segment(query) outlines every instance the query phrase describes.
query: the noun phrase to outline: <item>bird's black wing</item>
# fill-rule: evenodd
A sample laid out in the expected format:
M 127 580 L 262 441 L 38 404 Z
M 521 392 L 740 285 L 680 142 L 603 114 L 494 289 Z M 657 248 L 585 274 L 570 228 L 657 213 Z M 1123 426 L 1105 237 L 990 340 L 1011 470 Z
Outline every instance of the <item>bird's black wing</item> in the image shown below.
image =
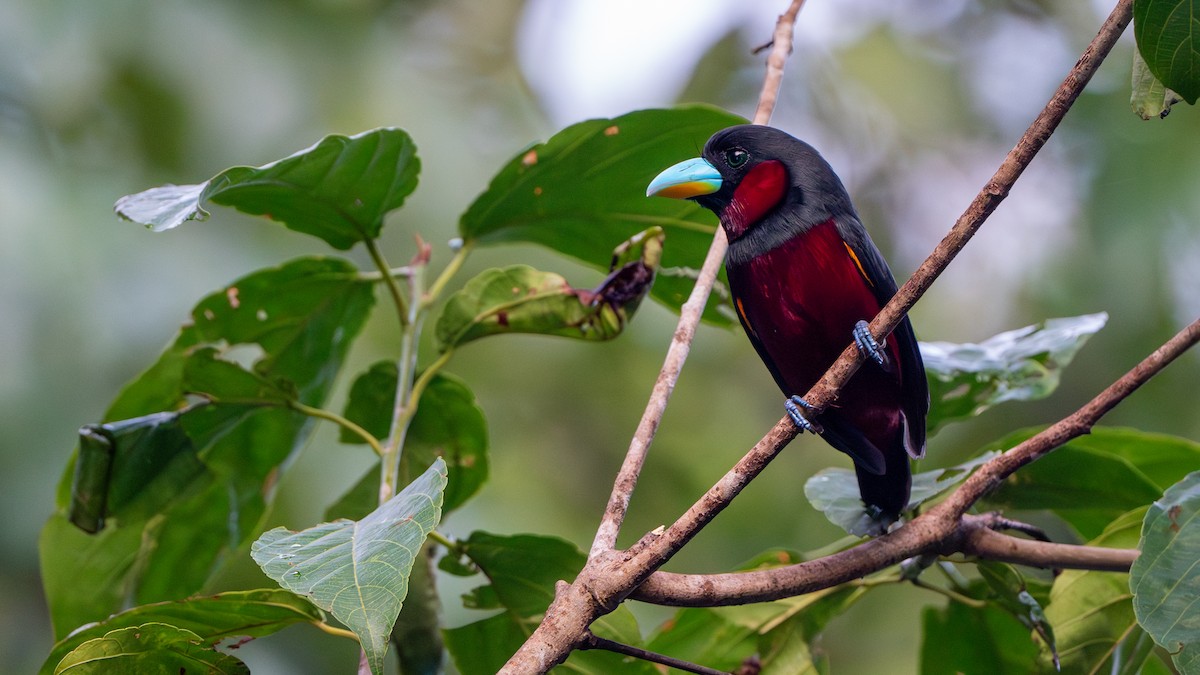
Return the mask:
M 924 456 L 926 435 L 926 418 L 929 407 L 928 385 L 919 346 L 907 314 L 888 337 L 896 342 L 899 359 L 899 377 L 902 395 L 902 406 L 907 425 L 906 449 L 911 457 L 918 458 Z M 848 215 L 837 219 L 837 227 L 840 235 L 849 248 L 881 307 L 887 303 L 896 293 L 897 285 L 886 261 L 856 217 Z

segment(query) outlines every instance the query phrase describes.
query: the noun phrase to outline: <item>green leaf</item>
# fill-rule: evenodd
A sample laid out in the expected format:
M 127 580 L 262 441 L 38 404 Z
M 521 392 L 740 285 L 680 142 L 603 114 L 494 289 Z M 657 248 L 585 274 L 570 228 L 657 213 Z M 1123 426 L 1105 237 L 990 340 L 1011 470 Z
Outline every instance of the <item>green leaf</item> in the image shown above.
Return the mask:
M 1200 95 L 1200 15 L 1200 0 L 1134 0 L 1133 15 L 1134 33 L 1139 51 L 1153 75 L 1167 87 L 1176 91 L 1190 104 L 1194 104 Z
M 571 543 L 557 538 L 533 535 L 500 536 L 477 531 L 460 544 L 465 555 L 490 582 L 464 595 L 464 606 L 475 609 L 504 609 L 501 613 L 444 632 L 447 648 L 457 669 L 464 675 L 489 675 L 497 671 L 535 629 L 554 596 L 554 585 L 559 580 L 573 579 L 586 562 L 586 555 Z M 574 652 L 560 670 L 568 672 L 596 673 L 627 672 L 652 675 L 658 671 L 644 662 L 630 661 L 614 654 L 595 651 Z M 641 642 L 634 618 L 624 606 L 593 624 L 597 634 L 636 646 Z
M 427 540 L 413 566 L 409 580 L 409 592 L 393 626 L 391 640 L 396 649 L 402 675 L 438 675 L 444 671 L 444 647 L 441 630 L 441 601 L 436 588 L 432 554 L 436 544 L 431 540 Z
M 259 637 L 271 634 L 291 625 L 324 621 L 323 613 L 305 600 L 281 588 L 230 592 L 215 595 L 139 606 L 111 616 L 103 621 L 78 630 L 56 644 L 39 672 L 43 675 L 49 675 L 64 656 L 87 641 L 103 637 L 113 630 L 155 623 L 167 624 L 194 633 L 205 646 L 211 647 L 223 640 L 236 637 Z
M 189 672 L 201 672 L 219 675 L 249 674 L 249 669 L 239 660 L 202 644 L 200 637 L 191 631 L 162 623 L 147 623 L 141 625 L 113 630 L 102 636 L 84 642 L 65 656 L 53 671 L 54 675 L 82 675 L 94 673 L 98 675 L 176 675 Z
M 349 348 L 374 304 L 374 284 L 359 279 L 356 268 L 343 260 L 310 258 L 253 273 L 200 301 L 190 320 L 156 363 L 121 392 L 97 428 L 116 441 L 104 514 L 108 522 L 94 538 L 69 526 L 65 512 L 69 507 L 73 466 L 67 466 L 58 500 L 60 510 L 45 527 L 40 544 L 43 578 L 57 638 L 81 624 L 101 619 L 127 606 L 182 598 L 197 592 L 230 553 L 247 543 L 258 530 L 281 465 L 305 441 L 312 427 L 309 419 L 284 409 L 251 405 L 210 405 L 188 408 L 188 391 L 198 388 L 259 395 L 279 389 L 309 405 L 322 404 Z M 257 356 L 246 370 L 214 357 Z
M 174 228 L 189 220 L 204 220 L 208 215 L 204 208 L 207 202 L 230 206 L 246 213 L 264 215 L 296 231 L 316 236 L 338 249 L 348 249 L 358 242 L 378 237 L 386 214 L 400 207 L 415 188 L 420 165 L 413 142 L 406 132 L 395 128 L 382 128 L 352 136 L 330 135 L 313 146 L 288 157 L 260 167 L 231 167 L 200 185 L 164 186 L 120 198 L 115 208 L 118 215 L 160 231 Z
M 1037 672 L 1039 650 L 1036 643 L 1030 639 L 1029 629 L 999 607 L 990 603 L 983 608 L 975 608 L 959 602 L 951 601 L 944 608 L 926 607 L 922 614 L 922 643 L 920 653 L 920 674 L 925 675 L 949 675 L 978 672 L 1019 675 Z M 970 590 L 972 595 L 986 594 L 982 582 L 975 582 Z
M 1145 61 L 1139 52 L 1135 51 L 1133 55 L 1131 96 L 1130 103 L 1135 113 L 1144 120 L 1155 118 L 1165 118 L 1169 113 L 1173 105 L 1183 100 L 1178 94 L 1164 86 L 1150 71 Z
M 804 488 L 805 495 L 809 502 L 832 522 L 855 536 L 875 536 L 882 534 L 879 523 L 866 509 L 861 497 L 855 472 L 850 469 L 831 467 L 817 472 L 806 481 Z M 976 468 L 995 456 L 996 452 L 986 452 L 976 458 L 952 467 L 915 474 L 912 478 L 912 490 L 908 510 L 933 498 L 961 482 Z
M 1045 610 L 1046 619 L 1054 628 L 1063 672 L 1070 673 L 1116 672 L 1124 668 L 1134 673 L 1146 657 L 1148 651 L 1135 648 L 1143 634 L 1135 619 L 1127 577 L 1120 573 L 1079 570 L 1065 570 L 1055 578 Z M 1136 547 L 1146 506 L 1122 515 L 1112 522 L 1100 536 L 1090 541 L 1088 545 L 1124 548 Z
M 998 334 L 978 344 L 964 343 L 924 342 L 920 346 L 930 386 L 931 408 L 926 422 L 930 430 L 935 430 L 948 422 L 968 418 L 1002 402 L 1014 400 L 1039 400 L 1051 394 L 1058 385 L 1060 374 L 1091 336 L 1105 325 L 1108 314 L 1101 313 L 1074 317 L 1050 319 L 1038 324 Z
M 706 106 L 684 106 L 672 109 L 636 111 L 613 119 L 589 120 L 564 129 L 547 141 L 519 154 L 495 176 L 487 190 L 477 198 L 460 220 L 460 233 L 468 243 L 530 242 L 543 245 L 599 269 L 609 269 L 611 246 L 654 224 L 664 228 L 669 243 L 664 252 L 664 267 L 698 270 L 708 249 L 717 223 L 712 214 L 687 201 L 646 197 L 646 186 L 659 171 L 676 162 L 697 155 L 710 135 L 723 128 L 746 122 L 733 114 Z M 676 309 L 686 300 L 693 281 L 685 274 L 663 275 L 652 291 L 653 297 Z M 733 317 L 717 312 L 715 299 L 704 313 L 707 320 L 729 325 Z
M 446 465 L 438 460 L 419 478 L 361 521 L 340 520 L 295 532 L 279 527 L 264 533 L 251 547 L 251 555 L 267 575 L 292 592 L 309 597 L 315 605 L 332 613 L 358 636 L 374 675 L 381 674 L 389 636 L 408 590 L 408 577 L 423 542 L 441 518 L 442 495 L 446 482 Z
M 1142 530 L 1141 553 L 1132 566 L 1129 581 L 1133 594 L 1133 607 L 1139 624 L 1171 655 L 1176 667 L 1183 673 L 1200 673 L 1200 614 L 1196 610 L 1200 600 L 1200 518 L 1200 471 L 1190 474 L 1163 494 L 1147 511 Z
M 199 394 L 217 403 L 260 405 L 283 405 L 297 399 L 297 393 L 290 382 L 283 380 L 273 382 L 258 374 L 247 370 L 237 364 L 222 359 L 220 351 L 214 347 L 195 348 L 184 363 L 183 386 L 186 393 Z
M 982 501 L 987 508 L 1012 509 L 1048 509 L 1067 521 L 1086 538 L 1097 536 L 1111 520 L 1125 512 L 1154 501 L 1168 486 L 1177 481 L 1200 464 L 1200 444 L 1164 434 L 1154 434 L 1131 429 L 1096 427 L 1087 435 L 1075 439 L 1009 477 Z M 1038 433 L 1040 428 L 1018 430 L 986 447 L 990 449 L 1008 449 Z
M 653 284 L 663 247 L 663 230 L 657 226 L 637 234 L 617 247 L 612 256 L 612 269 L 608 277 L 593 291 L 572 288 L 562 276 L 520 265 L 484 271 L 449 298 L 437 323 L 436 332 L 442 351 L 488 335 L 518 333 L 556 335 L 591 340 L 609 340 L 621 332 Z
M 1016 619 L 1025 627 L 1032 630 L 1049 652 L 1056 670 L 1060 667 L 1052 625 L 1046 619 L 1042 605 L 1029 590 L 1025 579 L 1015 567 L 1009 564 L 986 561 L 980 561 L 976 566 L 982 578 L 995 596 L 995 605 Z
M 439 457 L 447 463 L 449 476 L 442 513 L 449 513 L 474 496 L 486 481 L 489 473 L 487 421 L 473 393 L 463 380 L 441 371 L 431 379 L 422 396 L 406 437 L 403 458 L 407 466 L 422 469 Z M 374 364 L 355 380 L 344 415 L 381 439 L 389 434 L 397 382 L 397 368 L 394 361 L 382 361 Z M 377 502 L 380 473 L 378 464 L 327 511 L 326 517 L 358 518 L 372 510 Z M 343 429 L 340 440 L 345 443 L 363 443 L 362 439 Z

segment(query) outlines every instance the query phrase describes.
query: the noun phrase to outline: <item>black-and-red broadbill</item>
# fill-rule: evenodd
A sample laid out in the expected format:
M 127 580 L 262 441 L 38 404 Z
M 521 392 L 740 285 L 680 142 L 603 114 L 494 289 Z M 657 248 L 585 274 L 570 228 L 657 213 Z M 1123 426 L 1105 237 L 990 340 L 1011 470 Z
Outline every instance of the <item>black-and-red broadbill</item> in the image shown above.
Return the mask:
M 860 492 L 877 532 L 885 530 L 908 505 L 911 483 L 909 460 L 925 453 L 925 420 L 929 405 L 928 388 L 920 352 L 909 319 L 905 318 L 882 345 L 873 341 L 865 325 L 896 292 L 896 283 L 885 260 L 863 226 L 840 179 L 816 149 L 778 129 L 760 125 L 740 125 L 720 131 L 709 139 L 700 158 L 684 161 L 665 170 L 651 182 L 646 194 L 691 199 L 716 213 L 729 239 L 726 267 L 733 304 L 752 343 L 788 400 L 788 412 L 800 427 L 820 434 L 829 444 L 853 458 Z M 800 397 L 810 389 L 852 340 L 870 358 L 845 385 L 834 403 L 815 420 L 805 418 L 806 404 Z

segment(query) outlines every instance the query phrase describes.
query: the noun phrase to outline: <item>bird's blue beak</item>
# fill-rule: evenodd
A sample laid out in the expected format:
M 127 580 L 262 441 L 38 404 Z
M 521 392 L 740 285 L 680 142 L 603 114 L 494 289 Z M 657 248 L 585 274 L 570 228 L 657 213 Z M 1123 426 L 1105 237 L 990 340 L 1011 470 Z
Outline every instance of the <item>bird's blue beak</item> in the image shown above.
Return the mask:
M 722 185 L 722 177 L 715 167 L 704 158 L 693 158 L 674 165 L 663 171 L 654 178 L 647 188 L 647 196 L 656 196 L 683 199 L 710 194 L 719 191 Z

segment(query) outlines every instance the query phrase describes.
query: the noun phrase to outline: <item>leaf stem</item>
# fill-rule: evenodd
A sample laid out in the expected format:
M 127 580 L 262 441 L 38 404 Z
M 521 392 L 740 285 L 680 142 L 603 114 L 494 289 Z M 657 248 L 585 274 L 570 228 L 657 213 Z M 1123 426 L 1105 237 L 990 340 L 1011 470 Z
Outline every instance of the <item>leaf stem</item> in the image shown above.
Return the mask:
M 435 529 L 430 531 L 428 537 L 449 550 L 457 552 L 460 548 L 459 544 L 445 535 L 444 535 Z
M 409 310 L 401 289 L 392 273 L 392 269 L 387 262 L 374 239 L 367 237 L 364 241 L 367 250 L 386 284 L 391 295 L 397 311 L 397 315 L 402 327 L 406 329 L 409 321 Z
M 410 297 L 413 301 L 408 308 L 408 314 L 402 321 L 401 353 L 398 362 L 397 386 L 389 438 L 381 460 L 382 466 L 379 504 L 384 503 L 399 491 L 400 486 L 408 481 L 404 464 L 403 449 L 409 425 L 416 408 L 413 391 L 417 357 L 417 346 L 424 315 L 424 305 L 416 300 L 421 297 L 424 283 L 424 270 L 428 259 L 426 250 L 418 254 L 411 265 L 413 272 L 407 279 Z
M 351 631 L 333 626 L 325 622 L 320 621 L 312 622 L 312 624 L 317 628 L 331 635 L 347 638 L 359 642 L 358 637 Z
M 297 401 L 288 401 L 287 407 L 308 416 L 332 422 L 358 436 L 366 442 L 378 456 L 383 456 L 384 450 L 378 438 L 356 423 L 343 416 L 328 410 L 307 405 Z
M 459 271 L 473 247 L 473 243 L 465 242 L 458 249 L 434 282 L 423 296 L 421 301 L 423 306 L 427 307 L 437 300 L 447 283 Z
M 979 609 L 984 609 L 989 605 L 986 601 L 974 599 L 950 589 L 937 586 L 925 582 L 918 578 L 914 578 L 909 581 L 915 586 L 944 596 L 953 601 L 958 602 L 972 608 Z

